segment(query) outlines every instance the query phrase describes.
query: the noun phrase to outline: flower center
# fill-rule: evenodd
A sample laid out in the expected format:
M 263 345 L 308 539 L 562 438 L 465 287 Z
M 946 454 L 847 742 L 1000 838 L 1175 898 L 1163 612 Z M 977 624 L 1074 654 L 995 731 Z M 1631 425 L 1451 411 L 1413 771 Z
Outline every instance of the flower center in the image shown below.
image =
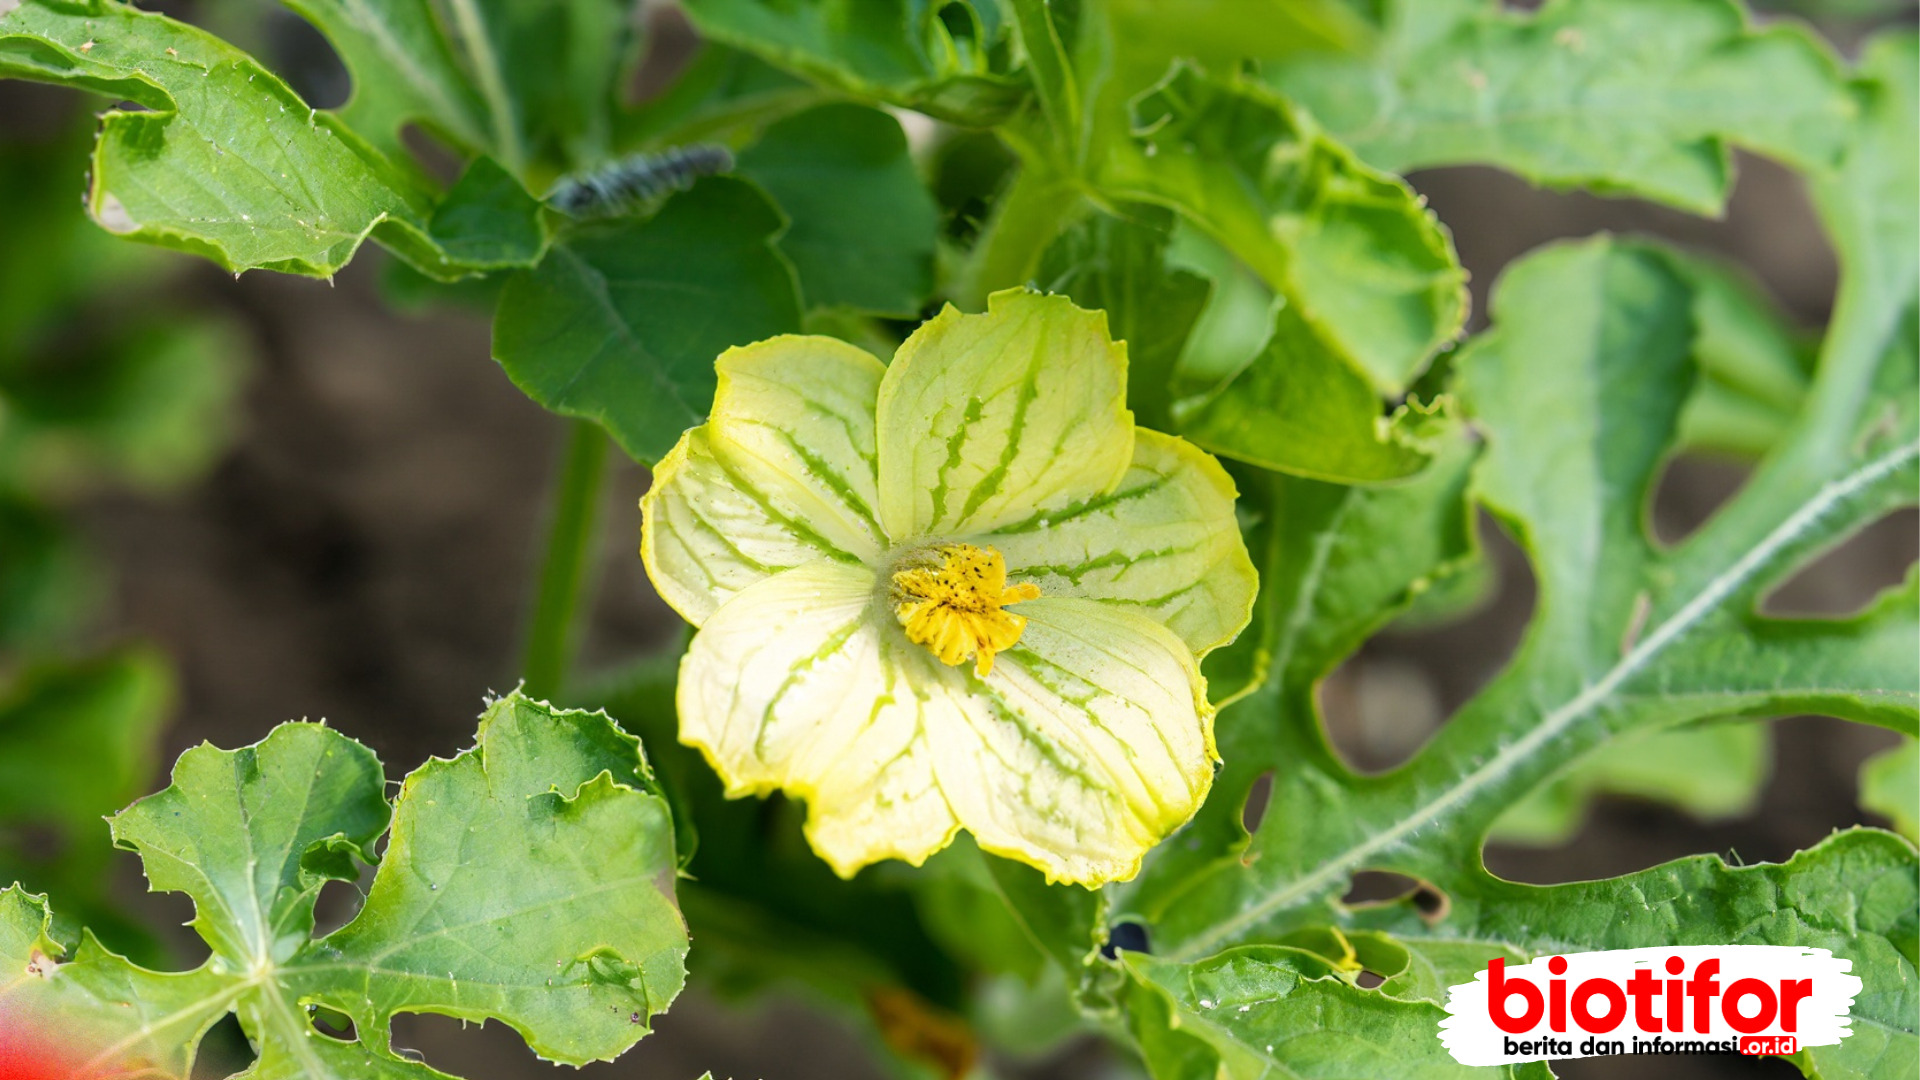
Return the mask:
M 896 614 L 909 640 L 929 648 L 944 664 L 957 665 L 973 658 L 977 675 L 984 678 L 991 672 L 994 654 L 1012 647 L 1019 639 L 1027 622 L 1022 616 L 1003 610 L 1006 606 L 1038 598 L 1041 590 L 1031 582 L 1007 586 L 1005 560 L 996 549 L 957 542 L 924 549 L 903 559 L 891 577 L 891 597 Z

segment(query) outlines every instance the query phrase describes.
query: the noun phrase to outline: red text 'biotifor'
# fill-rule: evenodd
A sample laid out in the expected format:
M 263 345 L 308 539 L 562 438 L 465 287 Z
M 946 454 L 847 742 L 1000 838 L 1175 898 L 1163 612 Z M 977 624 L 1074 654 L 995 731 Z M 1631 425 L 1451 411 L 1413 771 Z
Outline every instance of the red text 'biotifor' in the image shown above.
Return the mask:
M 1517 967 L 1497 957 L 1471 982 L 1451 986 L 1440 1037 L 1455 1059 L 1469 1066 L 1630 1053 L 1793 1053 L 1802 1047 L 1834 1044 L 1850 1034 L 1849 1010 L 1862 981 L 1849 973 L 1852 963 L 1825 950 L 1786 946 L 1687 946 L 1554 955 Z

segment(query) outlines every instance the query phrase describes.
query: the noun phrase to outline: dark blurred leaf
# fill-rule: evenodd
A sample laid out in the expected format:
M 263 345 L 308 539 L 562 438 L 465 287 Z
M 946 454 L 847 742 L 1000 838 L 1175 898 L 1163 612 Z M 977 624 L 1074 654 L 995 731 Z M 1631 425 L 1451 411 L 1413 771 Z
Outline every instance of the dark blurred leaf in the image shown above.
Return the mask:
M 57 517 L 38 505 L 0 491 L 0 647 L 49 646 L 71 634 L 92 611 L 104 592 L 95 563 L 80 547 L 78 540 Z
M 382 300 L 395 309 L 407 313 L 417 314 L 444 307 L 490 317 L 511 276 L 511 272 L 496 272 L 449 281 L 440 281 L 419 272 L 401 260 L 384 260 L 379 270 L 378 285 Z
M 943 216 L 943 235 L 948 239 L 966 246 L 974 241 L 990 215 L 993 202 L 1006 185 L 1016 166 L 1016 159 L 1004 143 L 990 132 L 959 130 L 946 132 L 925 151 L 924 160 L 930 187 Z
M 0 483 L 62 496 L 106 478 L 152 488 L 175 485 L 199 474 L 226 448 L 238 425 L 236 412 L 249 361 L 248 347 L 238 328 L 217 318 L 180 314 L 163 319 L 138 314 L 127 319 L 103 341 L 80 350 L 42 355 L 0 374 Z
M 778 212 L 752 184 L 715 176 L 668 200 L 654 217 L 585 228 L 555 245 L 539 266 L 512 277 L 501 298 L 494 325 L 494 353 L 516 385 L 547 409 L 599 422 L 634 459 L 649 464 L 667 453 L 685 429 L 704 421 L 715 386 L 714 360 L 725 349 L 800 329 L 800 310 L 792 269 L 772 245 L 783 224 Z
M 155 768 L 160 731 L 175 698 L 172 674 L 164 659 L 150 650 L 135 647 L 79 662 L 43 662 L 23 669 L 0 694 L 0 880 L 50 894 L 74 928 L 90 924 L 112 947 L 152 952 L 148 939 L 110 904 L 106 872 L 114 852 L 104 819 L 146 790 Z
M 843 306 L 903 318 L 917 316 L 932 287 L 937 211 L 918 175 L 898 121 L 881 110 L 846 103 L 817 107 L 771 124 L 760 140 L 738 155 L 738 172 L 762 186 L 791 221 L 778 246 L 794 264 L 807 305 L 817 307 Z
M 75 303 L 92 291 L 151 280 L 169 257 L 151 248 L 119 242 L 90 223 L 82 205 L 94 128 L 93 119 L 76 109 L 70 129 L 43 142 L 12 138 L 0 132 L 0 283 L 0 377 L 30 350 L 46 344 L 61 319 L 72 314 Z
M 1860 804 L 1863 808 L 1887 818 L 1898 832 L 1911 842 L 1920 843 L 1920 740 L 1907 736 L 1898 745 L 1871 758 L 1862 765 L 1860 776 Z

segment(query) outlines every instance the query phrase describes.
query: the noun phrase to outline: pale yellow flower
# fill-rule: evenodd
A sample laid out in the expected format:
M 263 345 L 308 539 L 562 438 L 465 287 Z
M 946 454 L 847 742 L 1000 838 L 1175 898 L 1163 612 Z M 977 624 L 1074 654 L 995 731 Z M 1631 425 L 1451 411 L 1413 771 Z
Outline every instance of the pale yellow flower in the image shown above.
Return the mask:
M 1217 757 L 1199 657 L 1232 639 L 1249 620 L 1256 579 L 1233 516 L 1234 486 L 1214 459 L 1180 439 L 1135 427 L 1125 405 L 1126 347 L 1109 339 L 1103 314 L 1080 310 L 1063 298 L 1016 291 L 993 295 L 985 315 L 946 310 L 919 328 L 888 365 L 831 337 L 786 336 L 729 351 L 718 360 L 719 385 L 709 422 L 689 431 L 658 467 L 644 507 L 642 553 L 655 587 L 698 631 L 682 665 L 678 693 L 682 740 L 702 750 L 734 796 L 780 790 L 808 801 L 807 834 L 816 851 L 844 876 L 883 858 L 919 863 L 967 828 L 985 850 L 1031 863 L 1054 879 L 1091 885 L 1133 876 L 1144 853 L 1189 818 L 1207 794 Z

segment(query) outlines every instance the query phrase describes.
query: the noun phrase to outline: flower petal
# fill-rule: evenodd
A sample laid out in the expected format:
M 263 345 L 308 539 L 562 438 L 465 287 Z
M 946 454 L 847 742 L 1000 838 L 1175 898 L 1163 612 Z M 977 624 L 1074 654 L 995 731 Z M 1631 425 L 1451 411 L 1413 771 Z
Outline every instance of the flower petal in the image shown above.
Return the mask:
M 899 858 L 917 864 L 949 842 L 959 826 L 936 781 L 925 730 L 963 723 L 951 688 L 905 650 L 925 652 L 905 641 L 877 596 L 875 575 L 866 569 L 820 560 L 748 587 L 714 614 L 697 634 L 681 667 L 678 695 L 682 741 L 702 749 L 732 796 L 782 789 L 809 801 L 808 835 L 815 849 L 843 876 L 880 859 Z
M 773 574 L 825 557 L 851 563 L 873 557 L 881 545 L 872 510 L 876 497 L 873 405 L 884 368 L 867 353 L 834 339 L 788 336 L 727 352 L 718 360 L 719 386 L 710 423 L 689 431 L 655 468 L 652 484 L 643 500 L 642 555 L 652 582 L 667 602 L 697 627 L 738 591 Z
M 1135 612 L 1089 600 L 1043 598 L 1022 605 L 1028 624 L 1018 647 L 1002 655 L 985 681 L 966 668 L 947 668 L 902 637 L 877 599 L 875 576 L 865 569 L 821 560 L 754 584 L 716 612 L 696 636 L 680 671 L 681 740 L 702 750 L 734 796 L 782 789 L 809 802 L 807 833 L 816 851 L 844 876 L 883 858 L 918 863 L 947 844 L 963 824 L 987 850 L 1030 863 L 1057 880 L 1092 885 L 1133 876 L 1144 852 L 1188 819 L 1206 796 L 1215 756 L 1203 683 L 1189 651 L 1168 629 Z
M 1216 755 L 1203 681 L 1190 651 L 1173 633 L 1144 614 L 1090 600 L 1046 597 L 1019 605 L 1028 625 L 1016 648 L 1000 655 L 989 677 L 980 680 L 964 669 L 944 669 L 969 687 L 965 726 L 928 725 L 940 786 L 961 822 L 988 851 L 1030 863 L 1053 879 L 1090 886 L 1133 877 L 1145 852 L 1190 818 L 1208 793 Z
M 666 602 L 697 627 L 735 594 L 768 577 L 823 558 L 857 562 L 801 521 L 785 517 L 714 456 L 705 426 L 689 430 L 671 452 L 654 467 L 651 487 L 639 503 L 643 512 L 641 553 L 650 579 Z
M 878 417 L 881 520 L 893 540 L 984 532 L 1035 513 L 1087 500 L 1119 483 L 1132 457 L 1133 422 L 1124 405 L 1126 352 L 1108 336 L 1105 313 L 1082 311 L 1065 298 L 1014 290 L 993 294 L 986 314 L 963 315 L 951 306 L 921 326 L 898 351 L 879 389 Z
M 745 477 L 787 517 L 806 521 L 840 550 L 869 559 L 885 542 L 878 521 L 875 409 L 885 365 L 864 350 L 832 337 L 785 335 L 724 352 L 717 361 L 718 387 L 707 428 L 714 453 L 732 470 Z
M 1174 631 L 1198 657 L 1230 641 L 1249 623 L 1258 580 L 1234 514 L 1235 487 L 1216 459 L 1183 439 L 1137 428 L 1132 465 L 1116 489 L 1076 505 L 1006 525 L 977 540 L 995 547 L 1005 556 L 1011 579 L 1038 584 L 1043 596 L 1084 597 L 1137 608 Z

